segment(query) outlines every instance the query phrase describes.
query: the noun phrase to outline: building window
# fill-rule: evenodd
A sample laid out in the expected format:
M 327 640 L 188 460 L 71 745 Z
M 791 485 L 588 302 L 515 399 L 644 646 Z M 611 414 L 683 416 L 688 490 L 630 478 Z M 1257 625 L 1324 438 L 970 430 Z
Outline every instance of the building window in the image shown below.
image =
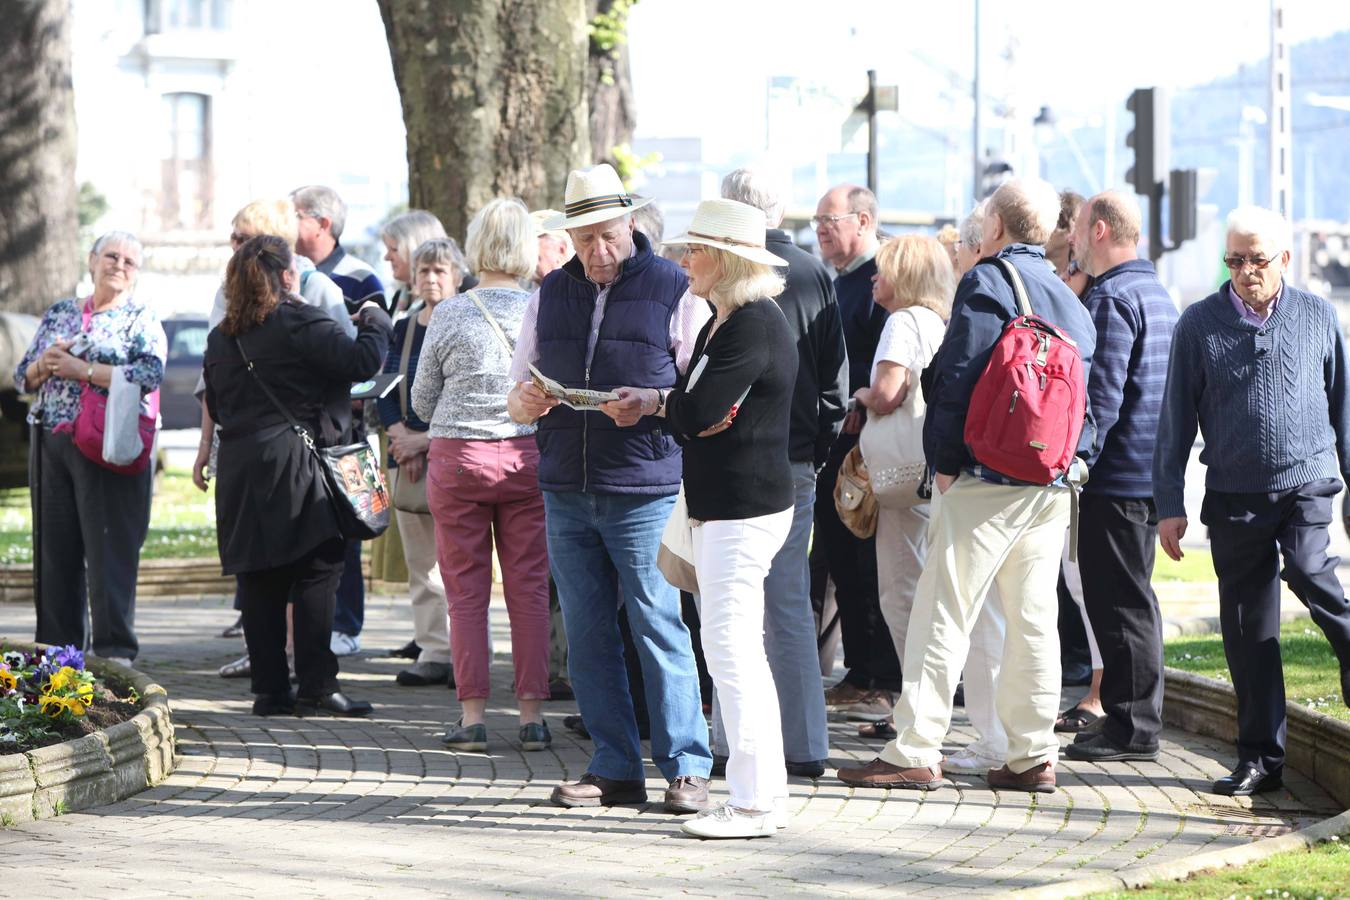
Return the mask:
M 164 134 L 165 141 L 161 156 L 162 179 L 160 197 L 161 228 L 165 230 L 191 229 L 209 229 L 212 225 L 212 183 L 210 113 L 210 97 L 189 92 L 163 95 Z
M 150 34 L 188 30 L 226 30 L 229 26 L 229 10 L 230 0 L 144 0 L 145 20 L 145 32 Z

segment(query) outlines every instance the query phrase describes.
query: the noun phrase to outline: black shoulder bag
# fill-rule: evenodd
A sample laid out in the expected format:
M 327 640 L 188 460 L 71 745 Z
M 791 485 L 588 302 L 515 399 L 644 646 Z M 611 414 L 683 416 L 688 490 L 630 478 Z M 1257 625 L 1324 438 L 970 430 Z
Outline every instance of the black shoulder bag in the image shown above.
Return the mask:
M 237 337 L 235 342 L 249 372 L 274 406 L 304 443 L 317 465 L 318 471 L 314 477 L 320 478 L 335 515 L 340 533 L 348 540 L 364 541 L 378 537 L 389 527 L 391 514 L 390 501 L 384 475 L 375 453 L 366 441 L 339 447 L 318 448 L 310 434 L 278 400 L 261 378 Z

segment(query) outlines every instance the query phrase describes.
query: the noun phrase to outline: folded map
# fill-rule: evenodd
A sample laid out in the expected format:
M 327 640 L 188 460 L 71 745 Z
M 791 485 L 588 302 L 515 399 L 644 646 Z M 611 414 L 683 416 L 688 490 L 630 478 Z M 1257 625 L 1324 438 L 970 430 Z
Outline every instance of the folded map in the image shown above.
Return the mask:
M 598 391 L 568 388 L 542 374 L 535 366 L 531 365 L 530 369 L 533 383 L 543 392 L 557 399 L 563 404 L 579 411 L 599 411 L 601 403 L 618 399 L 618 393 L 611 391 Z

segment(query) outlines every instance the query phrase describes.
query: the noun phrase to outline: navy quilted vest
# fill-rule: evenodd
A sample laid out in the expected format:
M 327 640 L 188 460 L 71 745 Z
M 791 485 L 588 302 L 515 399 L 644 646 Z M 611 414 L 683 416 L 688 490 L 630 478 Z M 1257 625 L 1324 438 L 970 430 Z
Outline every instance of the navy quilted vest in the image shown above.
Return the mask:
M 586 278 L 580 261 L 575 257 L 541 283 L 537 332 L 540 371 L 567 386 L 606 390 L 624 386 L 668 388 L 675 384 L 677 372 L 669 341 L 671 319 L 687 287 L 687 278 L 675 264 L 652 254 L 648 240 L 640 233 L 634 233 L 636 255 L 627 261 L 610 289 L 590 370 L 586 369 L 587 334 L 600 288 Z M 539 420 L 537 438 L 540 453 L 539 482 L 542 489 L 551 491 L 669 495 L 678 491 L 682 468 L 681 451 L 658 417 L 643 417 L 636 425 L 622 429 L 601 412 L 582 413 L 560 405 Z

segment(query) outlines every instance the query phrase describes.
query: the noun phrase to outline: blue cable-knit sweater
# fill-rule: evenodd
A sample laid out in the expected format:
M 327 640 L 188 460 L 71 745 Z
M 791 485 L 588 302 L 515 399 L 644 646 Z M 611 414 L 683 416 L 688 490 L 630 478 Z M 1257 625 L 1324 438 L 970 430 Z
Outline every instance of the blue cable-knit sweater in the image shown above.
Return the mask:
M 1116 497 L 1153 497 L 1152 464 L 1172 336 L 1178 316 L 1175 303 L 1158 278 L 1152 262 L 1136 258 L 1111 267 L 1098 278 L 1083 301 L 1096 327 L 1097 340 L 1086 390 L 1097 427 L 1098 453 L 1083 492 Z
M 1276 309 L 1262 326 L 1241 319 L 1228 297 L 1229 284 L 1182 312 L 1175 330 L 1154 458 L 1154 493 L 1159 518 L 1185 516 L 1184 473 L 1198 425 L 1205 443 L 1200 459 L 1207 468 L 1206 488 L 1218 492 L 1251 493 L 1287 490 L 1315 480 L 1345 474 L 1350 456 L 1350 394 L 1347 390 L 1347 355 L 1335 310 L 1327 300 L 1285 283 Z

